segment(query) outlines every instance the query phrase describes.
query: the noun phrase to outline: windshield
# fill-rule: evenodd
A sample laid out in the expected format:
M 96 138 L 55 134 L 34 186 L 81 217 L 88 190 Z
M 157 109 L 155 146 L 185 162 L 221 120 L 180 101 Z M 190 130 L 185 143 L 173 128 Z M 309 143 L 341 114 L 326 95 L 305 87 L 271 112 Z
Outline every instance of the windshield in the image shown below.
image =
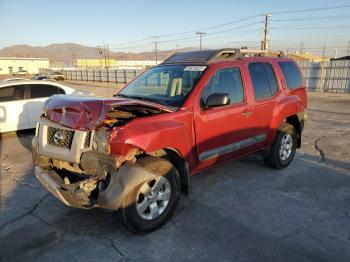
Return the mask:
M 164 66 L 159 66 L 152 68 L 137 78 L 116 95 L 120 96 L 155 102 L 167 106 L 179 108 L 182 104 L 206 68 L 206 66 L 198 66 L 194 65 L 190 66 L 186 65 L 168 65 Z

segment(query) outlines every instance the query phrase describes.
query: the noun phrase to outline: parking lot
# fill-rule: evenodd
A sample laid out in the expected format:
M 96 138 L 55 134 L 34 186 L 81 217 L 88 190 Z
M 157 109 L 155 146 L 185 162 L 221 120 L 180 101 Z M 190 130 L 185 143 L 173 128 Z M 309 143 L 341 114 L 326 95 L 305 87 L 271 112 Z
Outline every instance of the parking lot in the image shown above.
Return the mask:
M 119 222 L 117 213 L 107 213 L 101 210 L 82 210 L 70 208 L 63 205 L 44 189 L 34 177 L 31 156 L 31 140 L 34 130 L 3 134 L 0 139 L 0 261 L 65 261 L 69 260 L 88 261 L 289 261 L 350 261 L 350 94 L 326 93 L 310 93 L 308 116 L 303 137 L 303 144 L 291 166 L 281 171 L 271 169 L 264 165 L 260 156 L 253 156 L 229 163 L 192 177 L 189 196 L 183 196 L 174 215 L 168 223 L 158 231 L 142 236 L 130 234 Z M 117 85 L 77 83 L 66 82 L 66 84 L 80 90 L 89 90 L 98 95 L 110 96 Z

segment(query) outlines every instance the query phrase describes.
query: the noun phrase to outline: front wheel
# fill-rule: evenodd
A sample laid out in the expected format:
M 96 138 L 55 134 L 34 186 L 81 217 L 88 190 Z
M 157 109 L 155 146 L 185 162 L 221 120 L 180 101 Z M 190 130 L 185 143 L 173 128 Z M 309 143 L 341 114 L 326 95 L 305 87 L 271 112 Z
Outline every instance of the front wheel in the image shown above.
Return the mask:
M 296 152 L 297 140 L 297 135 L 295 129 L 292 125 L 287 123 L 283 123 L 280 127 L 277 133 L 271 149 L 264 157 L 265 163 L 272 167 L 276 169 L 281 169 L 287 167 L 292 161 L 294 157 Z
M 157 175 L 157 178 L 145 182 L 136 187 L 124 200 L 121 212 L 122 219 L 124 224 L 130 231 L 141 234 L 153 231 L 157 229 L 167 222 L 177 205 L 180 196 L 181 188 L 180 177 L 175 167 L 169 162 L 163 159 L 147 156 L 137 160 L 136 164 L 148 170 Z

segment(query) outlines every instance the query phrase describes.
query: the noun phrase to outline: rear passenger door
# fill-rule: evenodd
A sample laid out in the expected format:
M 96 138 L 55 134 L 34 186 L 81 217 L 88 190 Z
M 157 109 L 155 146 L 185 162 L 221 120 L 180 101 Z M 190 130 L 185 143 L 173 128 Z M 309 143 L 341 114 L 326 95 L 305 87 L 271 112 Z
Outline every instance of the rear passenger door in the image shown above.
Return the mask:
M 28 112 L 29 124 L 31 127 L 35 127 L 35 126 L 38 121 L 40 116 L 43 112 L 43 105 L 46 100 L 49 97 L 56 94 L 65 94 L 64 90 L 54 85 L 44 84 L 28 84 L 27 87 L 27 92 L 29 100 L 27 106 Z
M 254 123 L 254 136 L 260 138 L 260 142 L 254 146 L 259 147 L 266 143 L 266 139 L 269 132 L 270 123 L 272 119 L 275 105 L 276 101 L 275 97 L 279 91 L 276 76 L 273 67 L 270 63 L 262 62 L 256 63 L 250 63 L 248 66 L 254 92 L 254 97 L 255 101 L 254 106 L 254 113 L 252 119 Z

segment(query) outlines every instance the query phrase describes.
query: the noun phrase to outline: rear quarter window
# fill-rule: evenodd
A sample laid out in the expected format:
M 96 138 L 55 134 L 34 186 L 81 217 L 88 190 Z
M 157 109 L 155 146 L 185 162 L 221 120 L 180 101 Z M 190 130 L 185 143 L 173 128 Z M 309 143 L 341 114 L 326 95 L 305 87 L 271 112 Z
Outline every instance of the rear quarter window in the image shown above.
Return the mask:
M 42 98 L 49 97 L 56 94 L 65 94 L 64 90 L 61 89 L 61 88 L 51 85 L 40 84 L 36 84 L 34 85 L 29 85 L 30 100 L 31 99 Z
M 20 85 L 15 85 L 17 86 L 12 86 L 1 88 L 0 89 L 0 102 L 7 102 L 19 100 L 23 100 L 24 98 L 24 86 Z
M 292 62 L 280 62 L 278 63 L 283 73 L 286 83 L 288 89 L 292 89 L 302 87 L 303 85 L 303 83 L 302 78 L 296 65 Z

